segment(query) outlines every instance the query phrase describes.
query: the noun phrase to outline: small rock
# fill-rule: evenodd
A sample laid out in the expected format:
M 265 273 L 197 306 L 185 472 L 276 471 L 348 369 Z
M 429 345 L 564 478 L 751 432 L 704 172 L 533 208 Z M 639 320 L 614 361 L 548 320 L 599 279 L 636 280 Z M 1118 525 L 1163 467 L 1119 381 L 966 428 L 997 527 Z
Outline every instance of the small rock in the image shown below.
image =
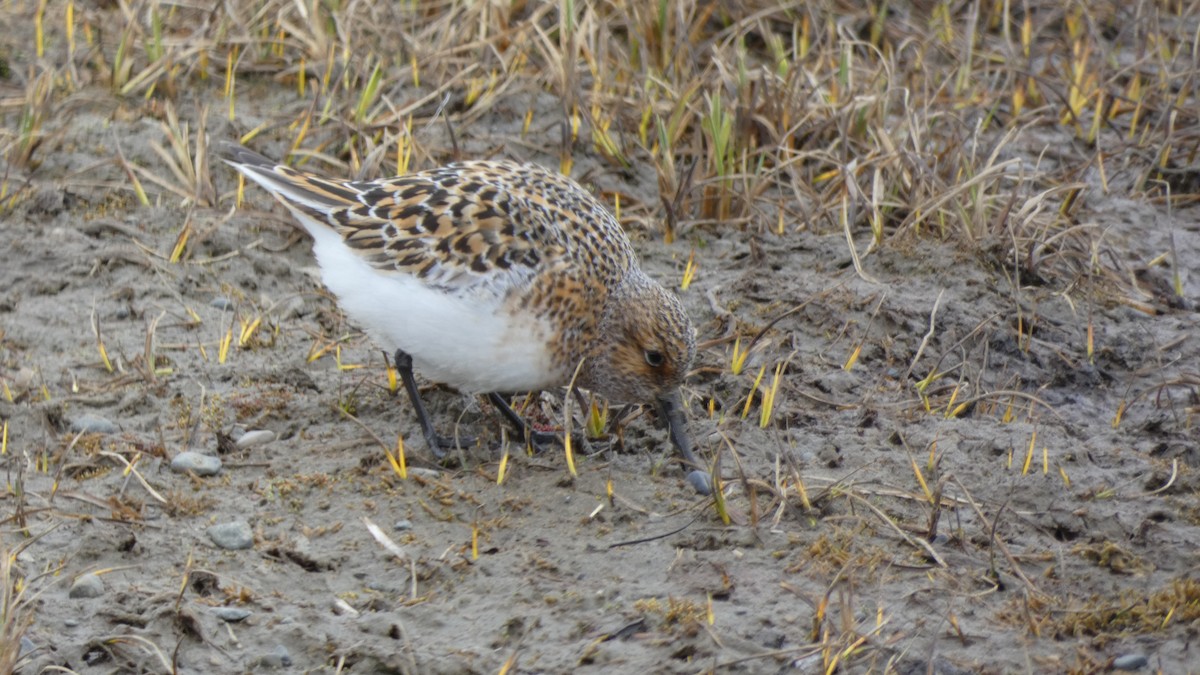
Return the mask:
M 398 521 L 394 525 L 394 529 L 398 531 L 407 531 L 413 529 L 413 523 L 409 520 L 406 519 Z
M 191 472 L 198 476 L 208 476 L 215 475 L 221 471 L 222 463 L 218 457 L 190 451 L 185 451 L 175 456 L 171 462 L 171 470 L 181 473 Z
M 18 661 L 29 658 L 38 648 L 36 644 L 32 640 L 25 636 L 22 636 L 19 643 L 20 645 L 18 656 Z
M 283 668 L 290 667 L 293 662 L 287 649 L 282 645 L 278 645 L 273 651 L 263 656 L 259 660 L 259 665 L 268 668 Z
M 936 546 L 946 545 L 950 540 L 950 537 L 947 535 L 939 532 L 931 539 L 929 543 Z
M 698 494 L 705 495 L 712 495 L 712 485 L 710 476 L 706 472 L 698 470 L 692 470 L 687 477 L 687 481 L 695 490 Z
M 243 450 L 256 446 L 266 444 L 276 439 L 275 433 L 269 430 L 252 430 L 244 433 L 235 443 L 236 447 Z
M 828 468 L 839 468 L 842 464 L 843 458 L 840 448 L 832 442 L 826 441 L 817 453 L 818 459 Z
M 235 521 L 211 526 L 207 531 L 208 536 L 218 547 L 229 550 L 237 550 L 248 549 L 253 546 L 253 533 L 248 523 L 244 521 Z
M 93 598 L 98 597 L 104 593 L 104 586 L 102 580 L 94 574 L 85 574 L 75 579 L 69 590 L 69 598 Z
M 235 304 L 230 298 L 223 296 L 219 296 L 210 301 L 210 306 L 223 311 L 230 311 L 234 309 Z
M 251 612 L 245 609 L 236 607 L 218 607 L 213 609 L 213 614 L 219 618 L 227 622 L 232 623 L 240 622 L 250 616 Z
M 333 613 L 340 616 L 358 617 L 361 613 L 343 599 L 334 597 L 332 607 Z
M 1113 670 L 1130 671 L 1139 670 L 1148 666 L 1148 659 L 1144 655 L 1138 654 L 1127 654 L 1116 657 L 1112 663 Z
M 89 433 L 110 434 L 115 433 L 119 430 L 112 421 L 94 414 L 85 414 L 71 421 L 71 429 L 78 433 Z

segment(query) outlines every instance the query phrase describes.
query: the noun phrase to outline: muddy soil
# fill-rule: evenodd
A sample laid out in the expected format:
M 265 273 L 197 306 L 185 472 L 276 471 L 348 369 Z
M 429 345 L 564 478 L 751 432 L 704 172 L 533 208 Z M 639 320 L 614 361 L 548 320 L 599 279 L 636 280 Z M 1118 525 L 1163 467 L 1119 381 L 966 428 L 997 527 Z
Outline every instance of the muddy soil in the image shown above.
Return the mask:
M 1057 672 L 1141 656 L 1162 673 L 1195 672 L 1200 570 L 1200 436 L 1196 416 L 1200 274 L 1183 268 L 1183 298 L 1173 295 L 1170 262 L 1149 264 L 1174 246 L 1177 261 L 1200 261 L 1200 211 L 1132 197 L 1119 188 L 1092 191 L 1080 220 L 1102 231 L 1137 296 L 1068 290 L 990 251 L 932 237 L 898 236 L 872 251 L 866 222 L 853 228 L 858 270 L 842 229 L 822 218 L 789 222 L 784 230 L 683 225 L 675 243 L 662 243 L 657 183 L 651 166 L 619 171 L 580 148 L 573 173 L 606 197 L 621 193 L 630 233 L 650 273 L 675 289 L 693 250 L 699 274 L 681 295 L 698 328 L 702 349 L 684 392 L 692 431 L 705 458 L 718 457 L 729 521 L 685 483 L 651 412 L 627 410 L 570 475 L 562 452 L 513 452 L 499 485 L 502 421 L 485 402 L 425 382 L 437 424 L 481 439 L 445 467 L 431 460 L 407 401 L 390 393 L 382 355 L 344 319 L 319 282 L 309 243 L 278 206 L 252 186 L 236 210 L 236 176 L 213 159 L 214 207 L 187 205 L 167 190 L 151 189 L 152 206 L 139 206 L 117 155 L 170 179 L 152 144 L 163 144 L 162 110 L 140 99 L 118 99 L 94 84 L 56 111 L 21 198 L 0 225 L 0 414 L 8 433 L 0 532 L 36 597 L 24 673 L 54 665 L 80 672 L 242 672 L 269 667 L 298 672 L 523 672 L 820 672 L 837 649 L 852 672 Z M 521 131 L 525 109 L 556 110 L 555 98 L 530 90 L 454 128 L 460 153 L 558 165 L 556 126 Z M 204 114 L 209 138 L 233 139 L 259 122 L 296 117 L 295 90 L 266 80 L 244 82 L 237 125 L 224 120 L 218 83 L 179 96 L 178 114 L 196 130 Z M 185 451 L 219 457 L 223 466 L 214 477 L 175 472 L 171 461 Z M 249 525 L 251 547 L 229 551 L 214 544 L 209 528 L 234 521 Z M 760 425 L 761 392 L 742 413 L 760 369 L 767 389 L 778 368 L 781 383 L 766 427 Z M 452 157 L 441 123 L 420 130 L 426 165 Z M 561 391 L 534 398 L 529 414 L 549 427 L 563 423 Z M 254 140 L 256 150 L 279 157 L 293 138 L 283 129 Z M 401 435 L 409 474 L 402 480 L 386 457 Z M 735 336 L 742 350 L 759 334 L 739 375 L 731 372 Z M 1030 138 L 1024 144 L 1031 157 L 1061 139 Z M 190 233 L 179 261 L 170 260 L 185 226 Z M 93 573 L 99 587 L 72 590 Z M 385 548 L 370 525 L 396 544 Z

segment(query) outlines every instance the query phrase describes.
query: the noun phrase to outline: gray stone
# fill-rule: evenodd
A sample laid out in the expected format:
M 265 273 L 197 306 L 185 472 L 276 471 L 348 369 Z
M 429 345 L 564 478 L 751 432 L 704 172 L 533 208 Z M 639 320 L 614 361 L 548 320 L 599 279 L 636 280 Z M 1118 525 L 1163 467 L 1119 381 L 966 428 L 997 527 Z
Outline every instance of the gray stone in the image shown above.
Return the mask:
M 190 451 L 185 451 L 175 456 L 171 462 L 171 470 L 181 473 L 191 472 L 198 476 L 208 476 L 215 475 L 221 471 L 222 463 L 218 457 Z
M 262 667 L 277 669 L 289 667 L 294 663 L 287 649 L 282 645 L 278 645 L 273 651 L 260 657 L 258 665 Z
M 253 533 L 248 523 L 244 521 L 235 521 L 211 526 L 207 531 L 208 536 L 218 547 L 229 550 L 237 550 L 248 549 L 253 546 Z
M 233 301 L 229 298 L 224 296 L 219 296 L 210 301 L 210 306 L 225 311 L 233 310 L 235 305 Z
M 394 529 L 398 531 L 407 531 L 413 529 L 413 523 L 407 519 L 402 520 L 398 521 L 394 524 Z
M 20 645 L 18 655 L 18 660 L 23 660 L 29 658 L 38 648 L 36 644 L 29 638 L 25 636 L 22 636 L 19 643 Z
M 110 434 L 118 432 L 117 426 L 111 421 L 103 417 L 89 413 L 74 419 L 71 423 L 71 430 L 80 433 L 87 433 Z
M 213 609 L 213 614 L 226 622 L 233 623 L 239 622 L 245 619 L 251 615 L 250 611 L 242 608 L 234 607 L 218 607 Z
M 98 597 L 103 594 L 105 589 L 102 580 L 94 574 L 85 574 L 75 579 L 69 590 L 69 598 L 93 598 Z
M 265 444 L 275 440 L 276 436 L 274 432 L 269 430 L 252 430 L 244 433 L 236 442 L 237 449 L 247 449 L 256 446 Z
M 1148 666 L 1148 659 L 1144 655 L 1138 654 L 1127 654 L 1116 657 L 1112 663 L 1113 670 L 1130 671 L 1139 670 Z

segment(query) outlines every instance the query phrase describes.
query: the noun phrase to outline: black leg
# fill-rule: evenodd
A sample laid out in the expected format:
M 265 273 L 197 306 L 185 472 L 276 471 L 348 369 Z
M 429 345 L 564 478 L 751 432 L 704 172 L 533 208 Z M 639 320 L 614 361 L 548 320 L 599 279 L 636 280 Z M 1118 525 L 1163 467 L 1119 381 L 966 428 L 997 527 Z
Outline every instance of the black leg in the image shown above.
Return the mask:
M 445 457 L 445 450 L 471 445 L 473 441 L 467 438 L 443 437 L 436 432 L 425 407 L 417 387 L 414 375 L 411 356 L 402 350 L 397 349 L 394 355 L 394 364 L 400 376 L 413 408 L 417 415 L 424 436 L 430 450 L 439 460 Z
M 535 430 L 517 413 L 511 407 L 502 395 L 493 392 L 486 395 L 489 401 L 515 430 L 519 438 L 533 446 L 536 451 L 540 452 L 545 446 L 559 442 L 558 434 L 554 433 Z

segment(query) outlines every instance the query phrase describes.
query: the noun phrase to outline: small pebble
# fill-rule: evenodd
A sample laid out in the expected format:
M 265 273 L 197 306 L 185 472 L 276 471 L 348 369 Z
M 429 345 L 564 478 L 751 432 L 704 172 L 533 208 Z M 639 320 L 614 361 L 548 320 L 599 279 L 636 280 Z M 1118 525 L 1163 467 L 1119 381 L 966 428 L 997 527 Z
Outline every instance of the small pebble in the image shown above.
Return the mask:
M 85 574 L 75 579 L 70 588 L 69 593 L 69 598 L 93 598 L 98 597 L 104 593 L 104 586 L 102 580 L 94 574 Z
M 226 311 L 234 309 L 234 303 L 229 297 L 220 296 L 215 298 L 210 302 L 210 306 L 220 310 Z
M 1115 658 L 1112 663 L 1113 670 L 1130 671 L 1139 670 L 1148 666 L 1148 659 L 1144 655 L 1138 654 L 1127 654 Z
M 219 618 L 227 622 L 232 623 L 240 622 L 250 616 L 251 612 L 245 609 L 236 607 L 218 607 L 213 609 L 213 614 Z
M 69 618 L 64 620 L 64 626 L 70 628 L 77 627 L 80 622 L 78 619 Z
M 263 656 L 259 660 L 259 665 L 263 667 L 272 668 L 283 668 L 290 667 L 293 662 L 289 652 L 283 645 L 278 645 L 273 651 Z
M 251 548 L 253 544 L 253 533 L 248 523 L 244 521 L 235 521 L 211 526 L 207 531 L 208 536 L 218 547 L 229 550 L 238 550 Z
M 222 463 L 218 457 L 190 451 L 185 451 L 175 456 L 171 462 L 171 470 L 181 473 L 191 472 L 198 476 L 206 476 L 215 475 L 221 471 Z
M 931 545 L 940 546 L 945 544 L 950 541 L 950 537 L 943 533 L 937 533 L 930 541 Z
M 706 472 L 698 470 L 692 470 L 687 477 L 687 481 L 695 490 L 698 494 L 705 495 L 712 495 L 712 485 L 710 477 Z
M 398 521 L 394 525 L 394 529 L 398 531 L 407 531 L 413 529 L 413 523 L 409 520 L 406 519 Z
M 32 640 L 25 636 L 22 636 L 20 640 L 20 646 L 18 656 L 18 661 L 28 658 L 28 657 L 39 648 L 37 646 Z
M 110 434 L 115 433 L 119 430 L 116 425 L 108 419 L 92 414 L 85 414 L 71 421 L 71 429 L 78 433 L 89 433 Z
M 236 442 L 236 448 L 244 450 L 256 446 L 266 444 L 276 439 L 275 433 L 269 430 L 252 430 L 244 433 Z

